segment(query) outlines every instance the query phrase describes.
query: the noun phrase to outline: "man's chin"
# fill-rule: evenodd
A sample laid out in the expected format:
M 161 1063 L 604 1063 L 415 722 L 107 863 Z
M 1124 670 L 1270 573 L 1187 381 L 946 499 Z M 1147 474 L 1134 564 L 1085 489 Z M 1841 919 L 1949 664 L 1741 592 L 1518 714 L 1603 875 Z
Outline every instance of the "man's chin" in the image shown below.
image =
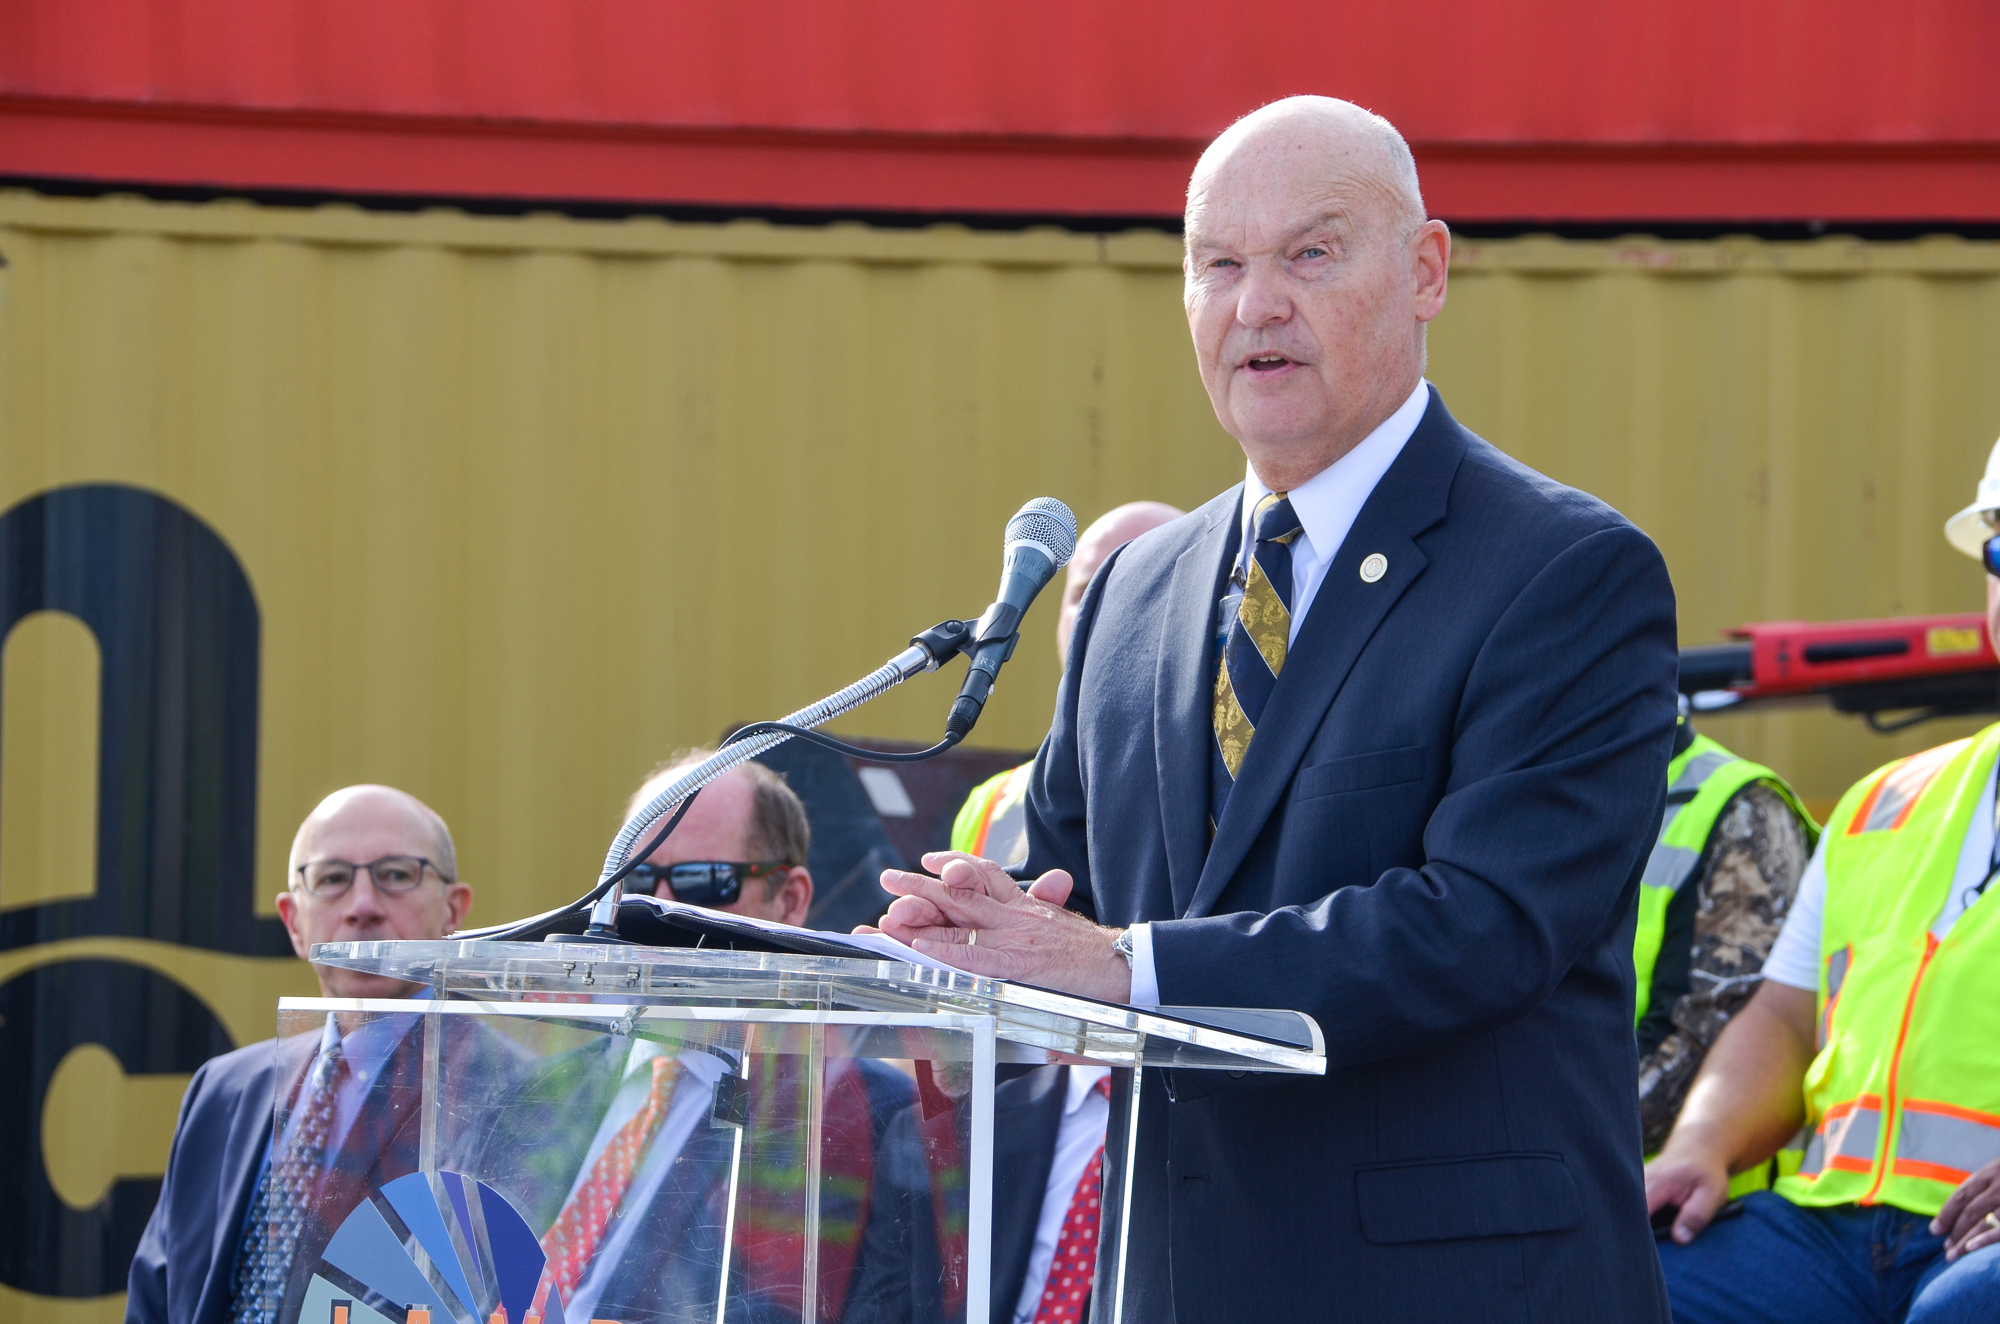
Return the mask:
M 326 996 L 345 999 L 406 999 L 420 989 L 421 985 L 348 970 L 326 971 L 322 978 L 322 990 Z
M 1233 401 L 1229 431 L 1247 448 L 1277 450 L 1309 443 L 1323 436 L 1332 425 L 1331 410 L 1306 397 L 1304 392 L 1286 392 L 1283 399 L 1275 391 L 1260 398 Z

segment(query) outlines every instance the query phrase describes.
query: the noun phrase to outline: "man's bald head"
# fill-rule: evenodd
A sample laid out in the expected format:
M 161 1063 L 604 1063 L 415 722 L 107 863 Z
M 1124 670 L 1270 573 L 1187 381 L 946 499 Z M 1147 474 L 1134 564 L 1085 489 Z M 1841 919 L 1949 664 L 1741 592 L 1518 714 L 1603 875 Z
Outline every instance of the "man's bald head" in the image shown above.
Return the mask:
M 413 852 L 429 859 L 448 881 L 458 878 L 453 840 L 443 819 L 415 796 L 390 786 L 363 784 L 338 790 L 322 800 L 300 825 L 291 848 L 290 867 L 295 876 L 298 866 L 322 855 L 317 846 L 318 838 L 354 826 L 403 833 L 411 842 L 424 842 L 424 849 Z
M 1388 120 L 1351 102 L 1323 96 L 1295 96 L 1270 103 L 1240 118 L 1209 144 L 1198 161 L 1188 187 L 1185 222 L 1189 233 L 1197 229 L 1213 183 L 1224 170 L 1245 168 L 1252 159 L 1282 152 L 1318 159 L 1329 184 L 1341 180 L 1377 194 L 1389 217 L 1407 231 L 1416 229 L 1426 218 L 1415 161 L 1406 140 Z
M 1425 219 L 1413 161 L 1401 135 L 1383 119 L 1345 101 L 1297 96 L 1262 108 L 1231 126 L 1204 152 L 1190 180 L 1186 218 L 1185 301 L 1199 366 L 1219 422 L 1241 445 L 1259 477 L 1272 491 L 1287 492 L 1338 461 L 1412 396 L 1423 376 L 1426 324 L 1443 309 L 1448 272 L 1449 236 L 1443 223 Z
M 1082 597 L 1093 576 L 1114 551 L 1136 537 L 1182 516 L 1184 512 L 1170 505 L 1154 501 L 1137 501 L 1118 506 L 1098 518 L 1078 538 L 1074 555 L 1068 564 L 1066 584 L 1057 624 L 1057 644 L 1059 660 L 1065 663 L 1069 644 Z

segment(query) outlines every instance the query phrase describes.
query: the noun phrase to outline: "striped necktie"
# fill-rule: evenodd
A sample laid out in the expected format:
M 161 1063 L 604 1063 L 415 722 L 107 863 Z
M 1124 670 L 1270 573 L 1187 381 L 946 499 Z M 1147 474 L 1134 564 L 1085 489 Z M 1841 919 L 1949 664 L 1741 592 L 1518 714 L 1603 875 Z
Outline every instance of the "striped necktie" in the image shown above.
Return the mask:
M 274 1140 L 270 1161 L 246 1218 L 234 1276 L 233 1324 L 274 1324 L 283 1299 L 313 1188 L 322 1168 L 336 1110 L 343 1058 L 341 1041 L 335 1018 L 330 1012 L 309 1081 L 295 1107 L 299 1122 L 289 1135 Z
M 1291 624 L 1292 578 L 1291 545 L 1303 529 L 1287 496 L 1273 493 L 1260 499 L 1253 514 L 1254 549 L 1234 617 L 1221 650 L 1214 692 L 1213 719 L 1219 765 L 1211 805 L 1213 819 L 1218 822 L 1276 681 L 1286 662 Z
M 639 1108 L 609 1140 L 593 1164 L 586 1179 L 570 1197 L 541 1243 L 547 1260 L 531 1306 L 530 1318 L 543 1313 L 551 1289 L 567 1302 L 582 1278 L 644 1155 L 666 1115 L 673 1088 L 682 1068 L 677 1058 L 663 1054 L 650 1060 L 651 1077 L 646 1095 Z

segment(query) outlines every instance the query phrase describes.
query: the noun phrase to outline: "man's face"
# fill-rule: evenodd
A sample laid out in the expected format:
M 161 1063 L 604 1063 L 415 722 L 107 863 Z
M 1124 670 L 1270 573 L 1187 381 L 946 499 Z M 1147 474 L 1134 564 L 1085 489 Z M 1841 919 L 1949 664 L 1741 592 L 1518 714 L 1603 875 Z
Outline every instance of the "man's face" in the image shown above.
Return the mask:
M 755 789 L 746 775 L 732 770 L 702 791 L 678 827 L 644 862 L 656 865 L 705 861 L 761 863 L 749 845 Z M 779 874 L 766 874 L 743 880 L 737 901 L 713 909 L 791 924 L 803 924 L 813 891 L 809 872 L 800 866 Z M 655 894 L 670 898 L 671 890 L 663 880 Z
M 1345 454 L 1409 395 L 1422 371 L 1422 327 L 1443 305 L 1448 236 L 1436 221 L 1413 226 L 1386 182 L 1373 148 L 1316 130 L 1279 125 L 1251 134 L 1198 179 L 1189 204 L 1185 303 L 1200 370 L 1219 422 L 1238 440 L 1267 484 L 1285 491 Z
M 314 896 L 299 880 L 296 865 L 325 860 L 370 863 L 386 856 L 417 856 L 435 861 L 440 852 L 434 829 L 407 804 L 385 793 L 363 792 L 350 797 L 328 818 L 308 825 L 293 858 L 292 886 L 277 901 L 295 952 L 304 959 L 314 943 L 441 938 L 456 930 L 470 907 L 473 889 L 461 882 L 446 883 L 435 870 L 427 867 L 415 889 L 398 895 L 378 890 L 372 872 L 357 870 L 348 891 L 336 897 Z M 407 996 L 414 984 L 332 967 L 314 966 L 324 996 L 346 998 L 390 998 Z

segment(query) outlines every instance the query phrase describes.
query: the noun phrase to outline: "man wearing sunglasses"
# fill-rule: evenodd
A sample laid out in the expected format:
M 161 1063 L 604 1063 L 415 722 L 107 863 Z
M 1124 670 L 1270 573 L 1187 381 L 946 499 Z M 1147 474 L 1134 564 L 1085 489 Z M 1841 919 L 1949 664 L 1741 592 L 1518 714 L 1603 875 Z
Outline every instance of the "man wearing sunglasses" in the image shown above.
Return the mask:
M 1660 1155 L 1646 1169 L 1647 1200 L 1666 1236 L 1659 1251 L 1677 1323 L 1890 1321 L 1894 1324 L 1951 1324 L 2000 1318 L 2000 904 L 2000 824 L 1994 795 L 2000 723 L 1972 736 L 1891 763 L 1850 788 L 1826 825 L 1752 1000 L 1719 1036 Z M 1947 541 L 1984 566 L 1989 633 L 2000 639 L 2000 444 L 1996 444 L 1973 503 L 1946 523 Z M 1754 1170 L 1777 1154 L 1781 1173 L 1773 1188 L 1725 1204 L 1731 1174 Z
M 210 1061 L 195 1074 L 184 1099 L 161 1193 L 130 1270 L 127 1321 L 229 1324 L 272 1319 L 285 1313 L 290 1263 L 321 1245 L 344 1213 L 383 1183 L 416 1169 L 421 1068 L 412 1016 L 330 1014 L 321 1032 L 255 1044 Z M 361 785 L 337 791 L 311 811 L 296 835 L 278 908 L 300 958 L 316 943 L 446 937 L 462 923 L 472 903 L 472 887 L 458 879 L 452 838 L 442 818 L 413 796 L 388 786 Z M 332 998 L 408 998 L 416 985 L 315 964 L 321 995 Z M 475 1031 L 448 1048 L 469 1069 L 509 1070 L 506 1047 Z M 287 1104 L 285 1131 L 273 1136 L 275 1104 Z
M 543 1245 L 553 1247 L 544 1290 L 560 1292 L 566 1319 L 649 1319 L 712 1314 L 720 1254 L 713 1233 L 728 1200 L 732 1131 L 706 1122 L 718 1079 L 733 1068 L 722 1056 L 702 1049 L 675 1050 L 651 1041 L 613 1039 L 572 1096 L 572 1120 L 558 1144 L 575 1143 L 580 1157 Z M 804 924 L 814 893 L 807 862 L 810 832 L 804 804 L 778 773 L 752 761 L 705 787 L 671 835 L 634 871 L 627 888 L 693 905 L 792 924 Z M 749 1113 L 729 1264 L 729 1315 L 754 1320 L 800 1317 L 805 1246 L 799 1220 L 808 1097 L 804 1058 L 760 1052 L 732 1065 L 747 1077 Z M 890 1120 L 915 1099 L 911 1078 L 882 1062 L 845 1053 L 837 1037 L 829 1041 L 823 1091 L 817 1319 L 842 1318 L 872 1201 L 876 1152 Z M 620 1172 L 610 1217 L 586 1220 L 583 1214 L 606 1187 L 597 1170 L 613 1139 L 644 1116 L 642 1155 Z M 627 817 L 713 751 L 695 749 L 657 770 L 633 793 Z
M 741 765 L 703 790 L 673 833 L 634 872 L 627 889 L 702 907 L 802 926 L 812 903 L 813 883 L 806 865 L 810 833 L 804 804 L 780 775 L 758 762 Z M 701 756 L 678 759 L 650 775 L 627 804 L 628 816 L 696 764 Z

